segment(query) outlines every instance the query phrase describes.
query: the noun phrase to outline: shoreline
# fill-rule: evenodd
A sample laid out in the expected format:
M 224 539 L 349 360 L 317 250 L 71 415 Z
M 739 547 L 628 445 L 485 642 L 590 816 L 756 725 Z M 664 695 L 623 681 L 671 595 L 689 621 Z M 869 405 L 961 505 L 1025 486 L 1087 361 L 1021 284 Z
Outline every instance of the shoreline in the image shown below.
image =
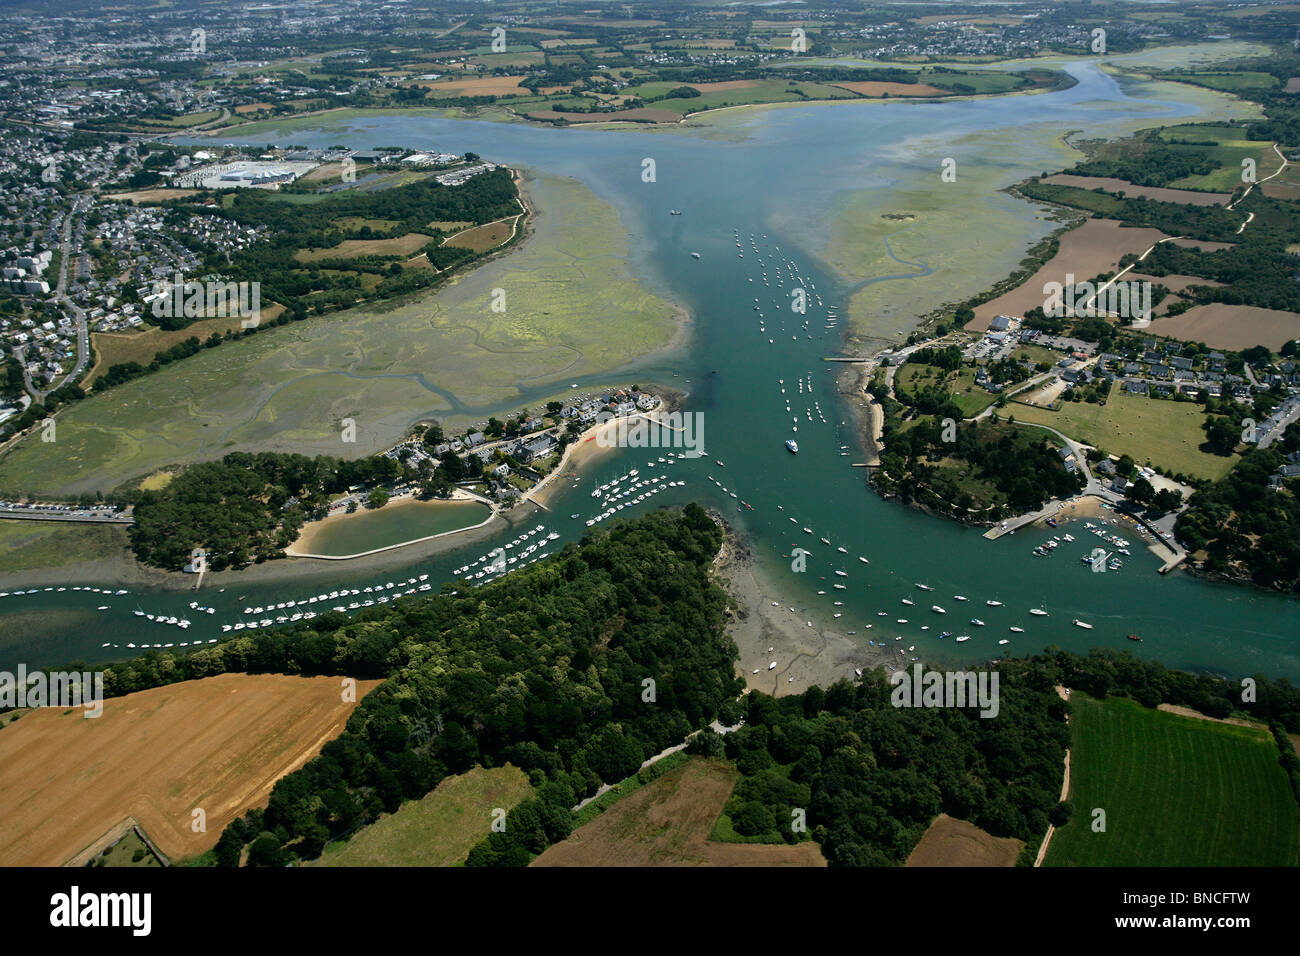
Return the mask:
M 360 509 L 351 513 L 344 511 L 338 512 L 304 525 L 295 541 L 284 549 L 284 554 L 291 558 L 305 558 L 328 561 L 352 560 L 478 529 L 493 521 L 500 509 L 492 501 L 459 487 L 453 490 L 450 498 L 422 501 L 412 496 L 404 496 L 388 503 L 384 507 L 420 504 L 430 504 L 475 501 L 486 505 L 489 510 L 488 516 L 477 524 L 395 543 L 347 555 L 330 555 L 311 552 L 316 540 L 327 527 L 337 525 L 347 518 L 374 512 Z
M 424 105 L 403 109 L 345 106 L 334 107 L 281 117 L 252 119 L 245 122 L 207 129 L 182 130 L 159 134 L 164 138 L 191 136 L 196 133 L 209 139 L 239 133 L 240 129 L 274 123 L 278 120 L 291 121 L 320 117 L 347 111 L 365 115 L 398 115 L 408 113 L 455 113 L 457 119 L 484 122 L 510 122 L 540 128 L 609 130 L 618 129 L 674 130 L 700 118 L 735 110 L 832 105 L 910 102 L 929 103 L 1033 95 L 1062 91 L 1076 85 L 1077 80 L 1063 85 L 989 93 L 962 93 L 883 96 L 730 104 L 687 113 L 676 119 L 654 122 L 617 118 L 587 122 L 556 122 L 534 119 L 525 114 L 515 112 L 507 106 L 491 105 L 479 107 Z M 995 66 L 1002 62 L 997 60 L 979 66 Z M 589 116 L 593 114 L 574 113 L 573 116 Z M 489 113 L 501 118 L 494 120 Z
M 749 547 L 718 512 L 708 508 L 709 515 L 723 529 L 723 545 L 713 563 L 713 577 L 729 596 L 727 636 L 735 642 L 739 653 L 736 665 L 737 676 L 745 681 L 747 692 L 756 690 L 777 697 L 801 693 L 814 684 L 826 688 L 840 679 L 856 680 L 855 668 L 877 669 L 892 661 L 892 648 L 863 645 L 845 633 L 829 627 L 811 626 L 787 605 L 772 606 L 777 596 L 756 565 Z M 775 660 L 777 668 L 767 668 Z
M 582 476 L 582 469 L 610 452 L 618 450 L 615 445 L 602 445 L 599 439 L 602 433 L 611 429 L 617 430 L 618 422 L 638 418 L 656 421 L 651 416 L 657 413 L 671 413 L 679 410 L 683 393 L 651 383 L 656 392 L 669 393 L 659 395 L 661 404 L 650 413 L 640 412 L 625 419 L 614 419 L 593 425 L 577 435 L 565 448 L 561 458 L 554 468 L 520 499 L 548 509 L 556 486 L 566 478 L 572 479 L 575 484 Z

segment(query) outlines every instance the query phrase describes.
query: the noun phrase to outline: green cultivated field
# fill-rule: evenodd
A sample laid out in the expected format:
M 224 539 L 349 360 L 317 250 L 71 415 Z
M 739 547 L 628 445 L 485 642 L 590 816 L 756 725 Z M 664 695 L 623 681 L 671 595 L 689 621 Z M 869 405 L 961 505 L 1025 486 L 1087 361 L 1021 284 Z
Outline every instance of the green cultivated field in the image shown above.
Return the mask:
M 1271 89 L 1278 85 L 1277 78 L 1268 73 L 1256 71 L 1243 71 L 1226 73 L 1206 72 L 1184 73 L 1163 73 L 1160 78 L 1195 84 L 1217 90 L 1236 93 L 1245 90 Z
M 1159 131 L 1159 137 L 1174 144 L 1177 150 L 1195 153 L 1207 152 L 1222 168 L 1206 174 L 1184 177 L 1170 182 L 1168 187 L 1229 192 L 1241 185 L 1242 159 L 1249 157 L 1257 160 L 1257 177 L 1261 179 L 1275 171 L 1279 162 L 1269 142 L 1243 139 L 1243 130 L 1239 127 L 1219 125 L 1181 125 Z M 1184 143 L 1217 142 L 1215 147 L 1193 146 Z
M 1225 724 L 1148 709 L 1128 699 L 1095 700 L 1075 690 L 1071 699 L 1071 821 L 1054 835 L 1044 864 L 1051 866 L 1296 866 L 1300 831 L 1296 800 L 1278 760 L 1278 748 L 1268 729 Z M 1106 810 L 1106 831 L 1100 834 L 1091 830 L 1094 807 Z
M 1196 403 L 1153 399 L 1125 394 L 1119 388 L 1113 388 L 1105 406 L 1082 402 L 1064 402 L 1059 412 L 1010 402 L 1002 412 L 1020 421 L 1048 425 L 1077 440 L 1117 455 L 1128 454 L 1139 464 L 1151 463 L 1175 472 L 1217 480 L 1227 474 L 1240 456 L 1222 457 L 1198 450 L 1206 436 L 1201 426 L 1205 418 L 1203 409 Z
M 454 866 L 463 862 L 474 845 L 490 833 L 494 810 L 498 808 L 508 811 L 532 793 L 532 787 L 522 770 L 508 764 L 491 770 L 477 767 L 467 773 L 447 778 L 433 791 L 419 800 L 406 802 L 393 814 L 384 816 L 343 843 L 329 844 L 316 865 L 332 867 L 403 866 Z

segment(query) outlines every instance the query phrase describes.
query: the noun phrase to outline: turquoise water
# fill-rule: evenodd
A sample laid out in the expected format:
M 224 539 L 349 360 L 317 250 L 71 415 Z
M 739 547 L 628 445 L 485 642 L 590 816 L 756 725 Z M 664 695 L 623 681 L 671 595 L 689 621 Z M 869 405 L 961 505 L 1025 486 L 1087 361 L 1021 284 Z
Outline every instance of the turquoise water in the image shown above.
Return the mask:
M 1128 532 L 1133 554 L 1119 573 L 1091 574 L 1077 559 L 1096 542 L 1081 526 L 1019 533 L 991 543 L 972 530 L 882 501 L 866 487 L 864 470 L 849 467 L 858 452 L 825 355 L 839 352 L 846 294 L 863 282 L 904 283 L 945 269 L 943 260 L 895 261 L 883 274 L 843 280 L 820 266 L 812 251 L 848 189 L 894 189 L 927 154 L 903 147 L 938 135 L 940 154 L 1004 169 L 1007 185 L 1053 163 L 1045 148 L 991 149 L 1014 129 L 1032 124 L 1096 135 L 1137 116 L 1171 121 L 1195 115 L 1190 105 L 1151 99 L 1148 86 L 1122 87 L 1092 66 L 1075 66 L 1076 87 L 1047 95 L 957 102 L 813 106 L 734 114 L 724 136 L 683 131 L 581 131 L 403 116 L 371 118 L 270 138 L 305 145 L 406 143 L 481 154 L 508 163 L 576 177 L 616 205 L 633 239 L 634 264 L 655 286 L 695 316 L 694 338 L 679 355 L 630 368 L 627 374 L 687 390 L 686 411 L 704 413 L 706 458 L 648 467 L 660 453 L 626 450 L 602 461 L 551 500 L 552 511 L 534 520 L 562 537 L 534 555 L 579 537 L 598 507 L 590 488 L 632 468 L 687 481 L 621 513 L 695 500 L 723 511 L 748 540 L 777 601 L 820 626 L 876 639 L 902 634 L 930 661 L 958 663 L 1057 645 L 1079 651 L 1095 646 L 1122 647 L 1177 667 L 1300 678 L 1299 608 L 1293 599 L 1176 575 L 1157 576 L 1158 561 Z M 205 642 L 221 636 L 220 624 L 246 620 L 242 607 L 280 603 L 343 587 L 358 588 L 425 575 L 436 588 L 457 569 L 520 534 L 516 528 L 485 544 L 367 576 L 335 565 L 289 584 L 259 583 L 256 568 L 230 593 L 200 592 L 216 614 L 186 612 L 193 593 L 134 594 L 106 600 L 91 592 L 55 591 L 0 599 L 0 666 L 129 655 L 128 643 Z M 799 317 L 790 310 L 789 291 L 796 282 L 815 289 L 825 302 Z M 151 613 L 186 614 L 195 623 L 187 632 L 146 622 L 131 613 L 138 606 Z M 1045 559 L 1031 556 L 1036 543 L 1067 531 L 1078 539 Z M 1049 228 L 1023 203 L 1026 245 Z M 552 393 L 555 385 L 521 386 L 517 406 Z M 796 545 L 810 550 L 806 573 L 792 572 L 789 555 Z M 645 184 L 639 176 L 644 156 L 656 159 L 657 183 Z M 937 639 L 943 628 L 975 637 L 963 645 Z M 485 416 L 505 409 L 457 407 L 457 412 Z M 825 328 L 827 307 L 841 313 L 836 329 Z M 593 385 L 626 377 L 616 373 L 576 384 Z M 782 447 L 790 436 L 799 439 L 798 456 Z M 1089 632 L 1070 625 L 1076 616 L 1095 625 Z M 1131 631 L 1145 636 L 1141 645 L 1123 639 Z M 988 622 L 982 629 L 965 624 L 972 616 Z M 1051 613 L 1045 618 L 1027 614 L 1040 605 Z M 917 301 L 918 315 L 938 303 Z

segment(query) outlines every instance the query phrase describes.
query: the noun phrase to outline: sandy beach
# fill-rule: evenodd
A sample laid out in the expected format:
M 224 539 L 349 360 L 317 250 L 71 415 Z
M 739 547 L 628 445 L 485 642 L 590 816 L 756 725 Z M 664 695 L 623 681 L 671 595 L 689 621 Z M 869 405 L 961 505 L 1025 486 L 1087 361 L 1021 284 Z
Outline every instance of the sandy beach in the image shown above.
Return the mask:
M 837 378 L 839 393 L 849 408 L 854 418 L 858 440 L 861 449 L 854 460 L 871 465 L 879 464 L 884 417 L 883 410 L 865 390 L 869 383 L 874 367 L 865 365 L 846 365 L 844 371 Z
M 319 542 L 325 531 L 360 515 L 367 513 L 366 509 L 359 509 L 351 514 L 343 510 L 333 513 L 322 519 L 304 524 L 298 537 L 284 552 L 291 557 L 311 557 L 318 553 Z M 455 502 L 466 501 L 478 502 L 487 505 L 491 512 L 487 519 L 488 523 L 495 517 L 498 510 L 495 504 L 487 499 L 461 488 L 455 488 L 447 500 Z M 407 542 L 397 543 L 375 551 L 407 547 L 438 537 L 448 537 L 476 529 L 477 524 L 473 527 L 453 530 Z M 403 496 L 392 500 L 384 507 L 407 506 L 417 502 L 413 496 Z M 340 558 L 334 560 L 354 560 L 354 557 Z
M 892 648 L 875 648 L 846 635 L 843 631 L 820 627 L 781 602 L 779 593 L 761 580 L 748 548 L 718 513 L 711 514 L 724 528 L 724 544 L 714 563 L 715 576 L 734 601 L 727 632 L 739 648 L 738 673 L 745 681 L 748 689 L 778 696 L 801 693 L 814 684 L 826 687 L 840 679 L 855 680 L 855 668 L 878 667 L 893 661 L 896 654 Z M 769 671 L 772 660 L 778 665 Z
M 154 589 L 172 592 L 195 589 L 196 575 L 176 572 L 165 572 L 142 565 L 125 548 L 120 556 L 58 567 L 8 573 L 3 576 L 4 586 L 8 589 L 82 582 L 128 588 L 133 590 Z M 487 540 L 515 526 L 529 527 L 548 517 L 535 503 L 521 502 L 484 526 L 348 560 L 348 570 L 358 575 L 376 573 Z M 256 564 L 244 569 L 208 573 L 203 576 L 203 590 L 290 581 L 322 575 L 337 575 L 339 562 L 290 557 Z
M 565 449 L 560 461 L 555 468 L 524 496 L 524 500 L 533 500 L 545 507 L 550 507 L 550 500 L 566 480 L 575 481 L 581 477 L 584 468 L 607 457 L 617 449 L 611 445 L 613 433 L 618 429 L 618 418 L 599 424 L 593 425 L 578 435 Z M 654 386 L 646 391 L 659 396 L 661 400 L 661 405 L 647 415 L 638 416 L 653 420 L 657 415 L 669 413 L 679 408 L 682 394 L 660 386 Z

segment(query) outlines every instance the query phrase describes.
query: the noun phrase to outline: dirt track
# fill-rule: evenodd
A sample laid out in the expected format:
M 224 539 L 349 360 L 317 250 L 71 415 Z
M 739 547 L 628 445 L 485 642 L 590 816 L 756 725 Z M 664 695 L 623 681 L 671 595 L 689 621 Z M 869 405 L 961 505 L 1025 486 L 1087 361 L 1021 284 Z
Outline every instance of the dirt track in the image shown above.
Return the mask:
M 826 866 L 818 845 L 810 841 L 794 845 L 712 843 L 708 838 L 740 775 L 726 761 L 695 758 L 617 802 L 613 807 L 534 859 L 532 866 Z

